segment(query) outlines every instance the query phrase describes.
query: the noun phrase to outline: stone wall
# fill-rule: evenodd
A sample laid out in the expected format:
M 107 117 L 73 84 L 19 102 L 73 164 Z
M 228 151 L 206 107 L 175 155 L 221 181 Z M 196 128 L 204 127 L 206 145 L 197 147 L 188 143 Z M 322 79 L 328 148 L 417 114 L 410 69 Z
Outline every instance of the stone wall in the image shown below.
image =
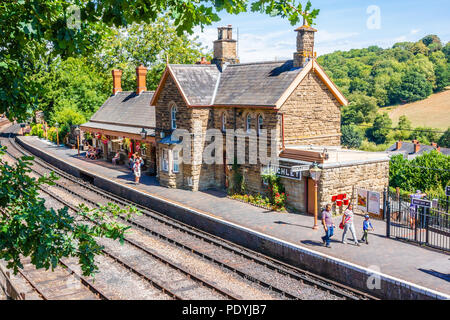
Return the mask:
M 284 132 L 286 145 L 303 145 L 307 144 L 320 145 L 340 145 L 340 104 L 323 82 L 318 77 L 312 70 L 302 81 L 279 110 L 284 114 Z
M 388 186 L 389 176 L 389 160 L 384 160 L 379 162 L 365 163 L 325 169 L 323 170 L 319 184 L 319 193 L 318 197 L 319 203 L 319 209 L 324 207 L 327 203 L 331 203 L 331 197 L 338 194 L 347 193 L 347 198 L 351 199 L 354 206 L 355 212 L 360 213 L 356 208 L 356 192 L 355 188 L 364 188 L 368 190 L 375 191 L 382 193 L 384 189 Z M 345 208 L 344 206 L 337 208 L 336 213 L 341 214 Z
M 288 196 L 287 199 L 287 204 L 293 207 L 301 212 L 305 212 L 308 210 L 305 206 L 306 202 L 305 195 L 305 185 L 306 177 L 304 177 L 300 180 L 296 180 L 284 178 L 281 178 L 281 181 L 285 188 L 285 191 Z

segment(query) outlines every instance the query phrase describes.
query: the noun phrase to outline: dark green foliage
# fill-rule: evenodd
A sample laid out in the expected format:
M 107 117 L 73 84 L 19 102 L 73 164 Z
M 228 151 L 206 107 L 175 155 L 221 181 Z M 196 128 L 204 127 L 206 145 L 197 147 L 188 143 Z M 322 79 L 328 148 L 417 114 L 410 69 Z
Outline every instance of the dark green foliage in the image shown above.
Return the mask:
M 349 105 L 342 108 L 341 121 L 343 125 L 353 124 L 370 123 L 373 121 L 376 115 L 378 108 L 375 98 L 366 96 L 366 95 L 360 93 L 356 93 L 349 96 Z
M 446 148 L 450 148 L 450 127 L 449 127 L 440 138 L 438 141 L 438 145 Z
M 377 114 L 373 123 L 373 126 L 367 130 L 366 134 L 370 141 L 372 141 L 376 143 L 377 144 L 381 144 L 385 143 L 390 132 L 391 131 L 392 121 L 389 117 L 387 113 L 384 112 L 382 113 Z
M 0 258 L 5 260 L 14 272 L 23 267 L 20 260 L 23 257 L 31 257 L 31 261 L 37 268 L 54 269 L 58 264 L 58 260 L 64 257 L 70 257 L 77 258 L 84 275 L 93 275 L 98 269 L 94 259 L 96 255 L 101 254 L 102 247 L 97 242 L 97 237 L 103 237 L 122 240 L 128 227 L 117 222 L 116 219 L 119 214 L 130 217 L 132 213 L 137 213 L 136 208 L 121 209 L 116 205 L 109 204 L 99 209 L 89 209 L 85 206 L 81 206 L 78 218 L 68 212 L 67 207 L 59 209 L 46 208 L 44 199 L 39 196 L 40 189 L 52 185 L 57 178 L 52 171 L 49 176 L 44 176 L 37 179 L 29 176 L 31 168 L 33 157 L 25 156 L 12 165 L 2 159 L 5 148 L 0 148 L 0 207 L 7 210 L 0 213 Z M 86 224 L 81 217 L 97 222 L 99 224 Z
M 434 91 L 440 91 L 450 84 L 448 61 L 450 50 L 449 43 L 443 48 L 438 36 L 430 35 L 415 43 L 411 42 L 396 43 L 392 48 L 384 49 L 374 46 L 363 49 L 353 49 L 345 52 L 339 51 L 321 56 L 318 59 L 321 64 L 342 92 L 347 96 L 357 92 L 375 98 L 379 106 L 383 106 L 414 101 L 428 97 Z
M 392 187 L 398 187 L 403 190 L 412 191 L 419 189 L 423 191 L 430 190 L 440 191 L 442 194 L 445 186 L 449 184 L 450 178 L 450 156 L 445 155 L 434 150 L 415 157 L 414 159 L 410 160 L 405 159 L 402 155 L 393 156 L 390 161 L 389 185 Z
M 357 126 L 353 125 L 343 125 L 341 128 L 341 144 L 349 148 L 357 149 L 360 147 L 363 140 L 363 133 L 359 130 Z
M 398 100 L 402 102 L 411 102 L 424 99 L 431 95 L 432 91 L 432 85 L 426 78 L 424 74 L 414 70 L 408 70 L 402 77 L 400 87 L 397 94 Z
M 410 136 L 410 139 L 414 140 L 418 140 L 420 143 L 425 144 L 431 144 L 431 142 L 436 142 L 438 141 L 439 135 L 436 131 L 436 129 L 429 127 L 416 127 L 412 132 Z

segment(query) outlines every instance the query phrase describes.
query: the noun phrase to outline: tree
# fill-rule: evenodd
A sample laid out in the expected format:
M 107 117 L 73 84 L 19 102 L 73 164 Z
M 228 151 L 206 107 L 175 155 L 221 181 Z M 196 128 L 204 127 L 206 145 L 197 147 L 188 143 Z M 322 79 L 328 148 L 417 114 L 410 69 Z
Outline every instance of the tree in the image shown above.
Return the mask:
M 342 108 L 341 123 L 344 125 L 352 124 L 371 123 L 375 117 L 378 109 L 377 103 L 375 98 L 366 96 L 366 95 L 360 93 L 356 93 L 349 96 L 349 106 Z
M 349 148 L 357 149 L 360 147 L 363 140 L 363 135 L 359 129 L 354 125 L 345 125 L 341 127 L 341 141 L 342 145 L 343 145 Z
M 410 69 L 402 76 L 401 84 L 399 89 L 397 95 L 400 101 L 411 102 L 423 99 L 428 97 L 432 92 L 432 85 L 426 78 L 423 73 Z
M 249 6 L 252 12 L 260 12 L 289 19 L 292 25 L 298 23 L 303 15 L 311 26 L 319 11 L 308 1 L 305 7 L 292 0 L 227 0 L 215 1 L 211 0 L 199 1 L 195 0 L 177 1 L 156 0 L 150 1 L 102 0 L 95 1 L 77 0 L 47 0 L 33 1 L 19 0 L 17 1 L 1 1 L 0 6 L 0 49 L 0 112 L 11 118 L 25 119 L 33 115 L 41 88 L 34 82 L 34 75 L 50 60 L 58 56 L 64 59 L 71 56 L 89 56 L 99 44 L 103 38 L 108 37 L 112 26 L 120 27 L 129 25 L 135 22 L 155 22 L 161 14 L 167 13 L 174 24 L 179 36 L 186 32 L 192 34 L 194 26 L 203 27 L 219 20 L 218 12 L 225 10 L 229 14 L 237 14 L 246 11 Z M 309 14 L 305 15 L 306 10 Z
M 382 144 L 386 142 L 391 129 L 392 124 L 392 120 L 391 120 L 386 112 L 384 112 L 376 115 L 374 122 L 372 127 L 368 129 L 366 134 L 369 139 L 370 140 L 378 144 Z
M 4 259 L 8 264 L 8 268 L 12 268 L 14 272 L 23 267 L 20 261 L 22 257 L 31 257 L 31 261 L 37 268 L 54 269 L 58 264 L 58 260 L 64 257 L 77 257 L 84 275 L 93 275 L 98 269 L 94 260 L 95 256 L 101 253 L 102 246 L 97 243 L 96 237 L 103 237 L 123 240 L 125 231 L 130 228 L 115 221 L 115 219 L 119 214 L 129 216 L 137 212 L 136 208 L 121 209 L 117 206 L 110 204 L 99 209 L 89 209 L 85 206 L 80 206 L 80 214 L 76 217 L 69 214 L 67 207 L 59 209 L 46 209 L 44 200 L 39 195 L 39 190 L 53 184 L 57 178 L 53 172 L 48 176 L 44 176 L 37 179 L 29 176 L 31 168 L 33 157 L 24 156 L 14 164 L 10 164 L 2 158 L 5 152 L 5 148 L 1 147 L 0 153 L 0 207 L 5 209 L 0 214 L 0 259 Z M 94 220 L 99 224 L 88 224 L 81 219 Z
M 396 127 L 400 130 L 396 130 L 394 134 L 394 138 L 397 140 L 405 141 L 410 139 L 411 133 L 411 127 L 412 129 L 411 121 L 404 115 L 403 115 L 399 117 L 398 126 Z
M 431 142 L 437 142 L 438 140 L 438 136 L 437 131 L 439 130 L 429 127 L 416 127 L 412 133 L 411 134 L 410 138 L 416 140 L 417 140 L 421 143 L 426 144 L 431 144 Z
M 439 139 L 438 141 L 438 145 L 446 148 L 450 148 L 450 126 Z
M 159 82 L 166 63 L 166 59 L 173 64 L 192 64 L 199 61 L 202 56 L 211 58 L 210 54 L 194 39 L 191 39 L 185 34 L 178 36 L 175 28 L 167 16 L 159 18 L 155 23 L 150 24 L 144 23 L 131 25 L 126 28 L 113 28 L 112 32 L 113 36 L 107 39 L 102 43 L 102 47 L 96 52 L 94 60 L 98 62 L 98 69 L 103 70 L 102 72 L 109 75 L 111 69 L 115 68 L 119 68 L 123 70 L 122 79 L 122 88 L 125 90 L 135 90 L 135 68 L 141 64 L 148 68 L 147 81 L 147 88 L 150 90 L 155 90 Z

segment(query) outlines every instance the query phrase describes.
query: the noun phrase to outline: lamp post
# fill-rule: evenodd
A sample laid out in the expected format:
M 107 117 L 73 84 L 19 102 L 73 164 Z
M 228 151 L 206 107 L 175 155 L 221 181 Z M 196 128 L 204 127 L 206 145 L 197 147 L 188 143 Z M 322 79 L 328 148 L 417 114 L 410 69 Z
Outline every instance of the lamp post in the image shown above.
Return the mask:
M 59 146 L 59 124 L 57 121 L 54 125 L 57 131 L 57 146 Z
M 145 128 L 142 128 L 142 131 L 140 133 L 142 140 L 145 140 L 147 134 L 147 130 L 146 132 Z
M 318 190 L 318 182 L 320 179 L 321 174 L 322 170 L 318 167 L 318 163 L 314 162 L 312 168 L 309 170 L 311 178 L 314 182 L 314 224 L 313 229 L 316 230 L 318 229 L 317 218 L 318 220 L 318 210 L 317 206 Z
M 78 125 L 74 130 L 74 132 L 77 138 L 77 142 L 78 156 L 80 155 L 80 135 L 81 131 Z

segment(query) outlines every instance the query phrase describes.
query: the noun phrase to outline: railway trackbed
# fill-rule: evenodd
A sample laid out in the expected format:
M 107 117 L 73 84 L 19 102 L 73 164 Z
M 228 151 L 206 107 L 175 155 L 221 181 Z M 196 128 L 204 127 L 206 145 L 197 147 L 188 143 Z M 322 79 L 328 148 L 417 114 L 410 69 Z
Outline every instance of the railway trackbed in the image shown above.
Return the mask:
M 84 203 L 92 208 L 110 201 L 122 207 L 134 206 L 142 212 L 142 216 L 134 216 L 130 219 L 121 216 L 122 222 L 131 226 L 133 231 L 126 236 L 125 245 L 121 247 L 102 240 L 101 244 L 105 246 L 104 258 L 112 261 L 143 279 L 140 268 L 147 272 L 147 282 L 165 292 L 173 299 L 203 299 L 207 297 L 214 299 L 374 299 L 374 297 L 361 292 L 247 249 L 204 232 L 100 189 L 61 170 L 41 160 L 36 158 L 33 167 L 34 173 L 40 175 L 53 171 L 61 177 L 54 186 L 45 190 L 46 195 L 62 205 L 69 207 L 75 215 L 78 203 Z M 1 139 L 11 147 L 7 150 L 12 158 L 30 154 L 15 143 L 14 138 L 10 135 Z M 193 282 L 188 287 L 192 288 L 197 287 L 204 291 L 200 294 L 189 294 L 189 290 L 169 287 L 173 280 L 186 278 Z M 161 276 L 162 272 L 169 275 L 168 279 Z M 8 133 L 14 132 L 15 128 L 11 127 Z M 155 274 L 150 269 L 161 270 Z M 102 288 L 103 292 L 107 295 L 106 289 Z M 153 266 L 148 268 L 142 266 Z

